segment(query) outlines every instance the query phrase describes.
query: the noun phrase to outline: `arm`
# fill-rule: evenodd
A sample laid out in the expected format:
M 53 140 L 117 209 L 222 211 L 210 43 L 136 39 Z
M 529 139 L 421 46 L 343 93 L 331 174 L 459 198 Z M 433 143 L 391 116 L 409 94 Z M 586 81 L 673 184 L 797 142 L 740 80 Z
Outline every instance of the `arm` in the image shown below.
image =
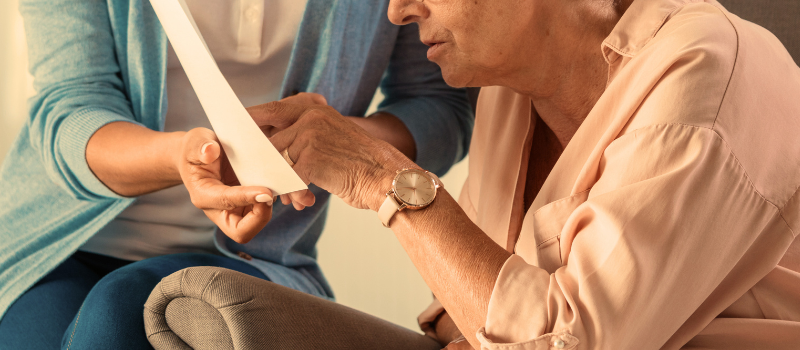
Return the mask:
M 140 125 L 126 122 L 116 122 L 105 125 L 92 135 L 86 148 L 86 159 L 91 169 L 100 181 L 117 194 L 128 197 L 133 197 L 181 184 L 182 182 L 177 166 L 180 160 L 182 140 L 186 133 L 182 132 L 167 133 L 154 131 Z
M 73 197 L 85 200 L 120 199 L 119 195 L 108 189 L 92 172 L 85 157 L 88 141 L 97 130 L 110 123 L 121 121 L 137 124 L 127 97 L 117 61 L 106 1 L 96 0 L 77 1 L 73 0 L 44 1 L 39 0 L 22 0 L 19 8 L 23 16 L 29 51 L 29 64 L 37 94 L 30 100 L 30 136 L 33 148 L 37 151 L 51 179 Z
M 772 206 L 757 194 L 748 183 L 746 175 L 719 137 L 710 130 L 681 126 L 648 128 L 620 138 L 607 149 L 601 177 L 592 189 L 588 200 L 573 211 L 561 230 L 561 253 L 565 265 L 552 273 L 529 264 L 517 254 L 506 260 L 495 273 L 497 258 L 489 254 L 495 247 L 481 249 L 471 241 L 479 240 L 471 227 L 450 222 L 455 205 L 448 197 L 445 207 L 399 213 L 391 227 L 426 281 L 474 347 L 501 348 L 503 343 L 519 343 L 520 348 L 537 348 L 536 338 L 551 333 L 565 332 L 580 341 L 580 348 L 659 348 L 701 307 L 727 307 L 722 300 L 715 306 L 705 305 L 712 294 L 727 293 L 733 301 L 750 287 L 746 283 L 729 285 L 718 291 L 724 279 L 756 281 L 773 267 L 792 239 L 791 235 L 764 235 L 765 221 L 772 216 L 778 224 L 780 219 Z M 474 336 L 484 324 L 480 342 Z
M 418 166 L 383 141 L 366 134 L 350 120 L 340 115 L 330 107 L 305 106 L 280 103 L 271 103 L 248 109 L 260 125 L 272 125 L 281 130 L 270 139 L 278 149 L 288 148 L 290 157 L 297 162 L 293 168 L 303 178 L 340 197 L 351 206 L 377 210 L 385 198 L 384 194 L 390 186 L 396 170 Z M 426 218 L 412 225 L 396 216 L 392 226 L 401 242 L 425 280 L 444 305 L 450 312 L 460 329 L 477 329 L 483 325 L 495 278 L 510 254 L 495 243 L 473 224 L 448 193 L 442 189 L 433 205 L 415 214 Z M 400 225 L 417 228 L 406 233 Z M 458 241 L 460 245 L 452 246 L 453 241 Z
M 248 241 L 270 219 L 271 211 L 264 202 L 272 202 L 267 188 L 227 187 L 235 182 L 235 177 L 222 178 L 225 160 L 211 130 L 166 134 L 147 129 L 136 120 L 122 82 L 106 0 L 61 0 L 57 1 L 23 0 L 19 6 L 24 17 L 30 50 L 30 65 L 38 93 L 31 102 L 30 138 L 52 180 L 77 199 L 96 201 L 116 199 L 143 194 L 185 182 L 194 202 L 225 232 L 237 241 Z M 201 146 L 210 142 L 214 147 L 206 147 L 207 154 L 202 155 Z
M 772 269 L 794 238 L 787 227 L 782 235 L 766 229 L 770 225 L 784 225 L 777 210 L 751 187 L 744 172 L 719 136 L 711 130 L 675 124 L 637 131 L 615 140 L 606 150 L 600 177 L 584 202 L 572 211 L 560 231 L 563 265 L 552 274 L 499 247 L 468 218 L 446 191 L 441 191 L 433 205 L 418 211 L 407 210 L 396 214 L 390 226 L 419 272 L 473 347 L 501 348 L 515 342 L 521 348 L 537 348 L 552 340 L 547 334 L 561 333 L 569 344 L 579 343 L 581 348 L 660 348 L 715 293 L 729 293 L 733 301 L 750 287 L 746 282 L 718 289 L 726 279 L 756 281 Z M 382 142 L 361 133 L 331 109 L 274 110 L 269 104 L 261 111 L 292 126 L 272 137 L 277 147 L 288 147 L 292 159 L 299 159 L 294 169 L 303 177 L 359 208 L 379 209 L 396 170 L 416 165 Z M 526 245 L 517 249 L 537 249 Z
M 377 112 L 366 118 L 356 117 L 349 117 L 350 120 L 365 130 L 369 134 L 390 144 L 401 152 L 407 157 L 411 159 L 415 159 L 417 150 L 415 141 L 411 133 L 402 120 L 395 116 L 386 112 Z

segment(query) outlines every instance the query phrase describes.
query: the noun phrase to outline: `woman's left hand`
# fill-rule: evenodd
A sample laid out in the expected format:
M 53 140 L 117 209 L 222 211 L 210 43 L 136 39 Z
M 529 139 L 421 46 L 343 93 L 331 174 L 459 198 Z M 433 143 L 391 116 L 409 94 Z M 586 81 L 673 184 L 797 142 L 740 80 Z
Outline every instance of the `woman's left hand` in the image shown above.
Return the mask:
M 332 107 L 320 105 L 304 105 L 281 102 L 274 102 L 249 108 L 250 114 L 259 125 L 272 125 L 279 131 L 269 139 L 278 150 L 288 149 L 289 156 L 295 164 L 293 168 L 304 181 L 310 182 L 341 198 L 348 204 L 356 208 L 377 210 L 383 201 L 396 171 L 408 167 L 415 167 L 414 163 L 386 142 L 370 136 L 360 127 L 340 114 Z
M 474 349 L 463 335 L 449 343 L 446 347 L 445 350 L 472 350 Z

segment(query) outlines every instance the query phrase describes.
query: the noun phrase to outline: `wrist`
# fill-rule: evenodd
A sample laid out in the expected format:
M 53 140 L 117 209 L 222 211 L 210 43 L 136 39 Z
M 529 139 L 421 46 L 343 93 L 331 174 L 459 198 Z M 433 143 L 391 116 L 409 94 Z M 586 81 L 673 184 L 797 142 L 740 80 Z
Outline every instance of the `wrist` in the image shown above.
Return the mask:
M 167 134 L 167 152 L 164 153 L 164 157 L 166 157 L 165 162 L 170 165 L 169 170 L 170 176 L 175 180 L 183 182 L 180 172 L 181 167 L 186 161 L 184 153 L 185 152 L 184 148 L 188 140 L 188 132 L 172 132 Z
M 377 212 L 385 200 L 387 192 L 391 190 L 393 181 L 399 170 L 412 168 L 419 169 L 421 168 L 397 150 L 393 150 L 393 152 L 387 152 L 380 160 L 381 168 L 377 171 L 373 171 L 372 189 L 370 195 L 372 199 L 368 205 L 371 210 Z

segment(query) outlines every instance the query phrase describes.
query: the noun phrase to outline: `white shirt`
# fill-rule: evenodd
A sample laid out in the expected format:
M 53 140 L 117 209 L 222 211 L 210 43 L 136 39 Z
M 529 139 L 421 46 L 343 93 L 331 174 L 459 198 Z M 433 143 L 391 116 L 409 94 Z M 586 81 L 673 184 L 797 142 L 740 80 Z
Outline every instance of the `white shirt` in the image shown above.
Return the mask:
M 306 0 L 185 0 L 195 21 L 221 71 L 243 104 L 249 106 L 278 100 L 283 79 L 287 69 L 292 49 L 306 5 Z M 189 252 L 217 252 L 212 238 L 216 227 L 202 211 L 193 206 L 185 186 L 180 185 L 142 196 L 82 246 L 81 250 L 128 260 L 139 260 L 160 255 Z M 167 86 L 168 106 L 164 132 L 185 131 L 198 127 L 212 128 L 188 79 L 171 46 L 168 46 Z

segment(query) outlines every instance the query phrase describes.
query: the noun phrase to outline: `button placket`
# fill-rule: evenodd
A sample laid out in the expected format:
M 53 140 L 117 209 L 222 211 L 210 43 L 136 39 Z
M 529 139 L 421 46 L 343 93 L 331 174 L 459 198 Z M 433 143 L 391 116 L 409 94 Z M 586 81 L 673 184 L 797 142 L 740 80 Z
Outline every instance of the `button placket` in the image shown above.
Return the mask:
M 240 0 L 239 26 L 237 35 L 238 43 L 237 51 L 241 55 L 247 56 L 249 58 L 258 58 L 261 54 L 261 46 L 264 16 L 264 0 Z

